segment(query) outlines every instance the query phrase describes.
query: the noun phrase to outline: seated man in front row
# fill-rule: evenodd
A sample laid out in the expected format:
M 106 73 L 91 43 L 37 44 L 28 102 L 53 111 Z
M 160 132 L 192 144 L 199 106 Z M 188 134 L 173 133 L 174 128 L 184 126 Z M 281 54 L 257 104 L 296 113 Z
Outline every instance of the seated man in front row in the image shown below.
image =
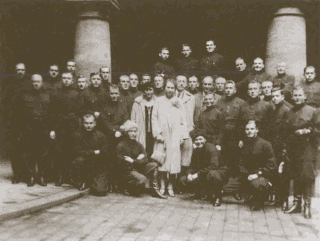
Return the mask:
M 238 193 L 241 189 L 248 193 L 250 197 L 247 201 L 251 204 L 251 210 L 258 210 L 263 207 L 264 201 L 268 195 L 268 191 L 273 184 L 269 183 L 273 180 L 276 168 L 276 163 L 272 145 L 268 142 L 258 136 L 258 129 L 255 122 L 250 120 L 245 127 L 246 138 L 244 141 L 243 146 L 240 152 L 240 160 L 239 162 L 240 176 L 231 180 L 228 184 L 224 186 L 224 192 L 234 192 Z
M 91 193 L 98 196 L 105 196 L 107 193 L 107 180 L 108 154 L 108 142 L 106 136 L 101 132 L 96 129 L 96 120 L 93 111 L 86 111 L 82 118 L 82 129 L 76 132 L 73 137 L 73 148 L 72 155 L 73 159 L 72 176 L 77 183 L 79 190 L 84 190 L 91 185 Z
M 198 129 L 191 132 L 191 136 L 194 143 L 195 149 L 193 150 L 191 163 L 189 169 L 186 173 L 186 176 L 182 176 L 180 179 L 180 183 L 185 186 L 186 185 L 192 186 L 197 190 L 195 195 L 200 194 L 203 190 L 207 192 L 209 198 L 213 191 L 215 196 L 213 200 L 213 206 L 220 206 L 222 197 L 221 195 L 223 184 L 227 181 L 229 177 L 227 168 L 221 161 L 219 152 L 216 148 L 212 143 L 207 142 L 206 131 Z

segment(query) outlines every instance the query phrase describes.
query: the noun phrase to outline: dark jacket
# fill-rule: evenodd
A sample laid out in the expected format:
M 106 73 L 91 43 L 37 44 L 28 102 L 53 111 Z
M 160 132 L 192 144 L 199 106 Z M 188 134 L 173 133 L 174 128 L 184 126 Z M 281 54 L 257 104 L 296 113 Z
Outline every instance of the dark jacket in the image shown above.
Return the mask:
M 291 75 L 283 74 L 285 75 L 278 75 L 272 78 L 274 84 L 280 84 L 282 83 L 286 85 L 282 91 L 284 92 L 285 98 L 287 101 L 291 101 L 291 92 L 293 89 L 295 85 L 295 77 Z
M 158 74 L 162 74 L 162 73 L 167 77 L 171 77 L 175 76 L 175 71 L 172 65 L 168 61 L 164 61 L 160 60 L 154 65 L 152 69 L 153 69 L 154 73 Z
M 196 74 L 197 71 L 199 71 L 199 61 L 196 59 L 190 56 L 186 58 L 181 58 L 177 60 L 176 60 L 175 64 L 175 68 L 177 72 L 178 72 L 181 74 Z
M 129 91 L 125 91 L 121 89 L 120 92 L 120 98 L 126 103 L 127 109 L 129 113 L 130 116 L 132 108 L 134 102 L 134 98 L 133 94 Z
M 320 82 L 314 81 L 310 83 L 309 82 L 305 82 L 302 86 L 304 90 L 307 100 L 306 100 L 308 105 L 318 108 L 320 107 Z
M 259 176 L 265 177 L 271 181 L 276 172 L 276 163 L 274 154 L 273 149 L 271 144 L 265 140 L 257 136 L 253 138 L 248 139 L 248 138 L 244 141 L 244 145 L 241 150 L 239 164 L 240 172 L 246 177 L 251 174 L 257 174 L 260 172 Z
M 201 58 L 200 63 L 200 71 L 203 72 L 209 72 L 206 74 L 215 74 L 215 75 L 219 74 L 219 72 L 223 70 L 223 64 L 224 60 L 223 56 L 215 52 L 211 53 L 208 53 L 204 55 L 205 56 Z M 202 73 L 205 74 L 207 73 Z
M 190 167 L 189 168 L 186 173 L 186 175 L 190 174 L 194 174 L 197 173 L 200 178 L 205 178 L 207 173 L 211 170 L 217 170 L 222 168 L 226 168 L 221 161 L 219 152 L 213 144 L 206 142 L 202 148 L 197 148 L 193 150 Z
M 134 99 L 138 97 L 139 96 L 143 95 L 143 92 L 139 90 L 136 88 L 130 88 L 129 91 L 131 94 L 133 98 Z
M 82 109 L 86 110 L 90 110 L 96 112 L 101 112 L 105 104 L 108 97 L 108 95 L 106 91 L 102 86 L 96 88 L 91 85 L 91 86 L 86 89 L 86 91 L 82 91 L 80 95 L 80 100 L 82 103 Z

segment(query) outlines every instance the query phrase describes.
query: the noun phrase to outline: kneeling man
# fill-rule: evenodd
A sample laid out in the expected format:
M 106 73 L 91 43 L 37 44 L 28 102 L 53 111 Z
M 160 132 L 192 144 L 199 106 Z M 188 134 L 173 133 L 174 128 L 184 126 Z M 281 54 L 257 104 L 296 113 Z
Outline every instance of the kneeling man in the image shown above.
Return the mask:
M 194 143 L 195 149 L 193 150 L 191 163 L 189 169 L 186 173 L 186 176 L 182 176 L 180 179 L 181 185 L 193 185 L 194 189 L 199 191 L 206 190 L 208 198 L 214 191 L 215 196 L 213 200 L 213 206 L 220 206 L 222 197 L 221 193 L 223 185 L 229 178 L 227 169 L 226 165 L 223 165 L 219 152 L 216 148 L 214 144 L 207 142 L 206 131 L 198 129 L 191 132 L 191 136 Z
M 271 144 L 258 136 L 258 129 L 255 122 L 250 120 L 246 125 L 245 128 L 246 139 L 241 150 L 239 165 L 240 172 L 240 176 L 232 180 L 224 187 L 224 191 L 229 192 L 238 192 L 242 187 L 250 196 L 251 210 L 258 210 L 262 208 L 272 181 L 276 172 L 276 163 L 273 149 Z

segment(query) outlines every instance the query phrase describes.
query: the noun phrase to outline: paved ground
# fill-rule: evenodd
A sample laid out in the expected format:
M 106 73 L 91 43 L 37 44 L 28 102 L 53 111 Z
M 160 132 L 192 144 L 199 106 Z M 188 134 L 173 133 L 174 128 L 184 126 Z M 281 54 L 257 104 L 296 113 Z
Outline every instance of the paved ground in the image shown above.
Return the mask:
M 241 204 L 224 204 L 220 207 L 214 207 L 208 202 L 204 201 L 190 200 L 185 196 L 180 196 L 166 200 L 162 200 L 145 195 L 141 199 L 117 194 L 110 194 L 105 197 L 99 197 L 87 196 L 40 212 L 4 222 L 0 227 L 0 240 L 87 240 L 91 241 L 98 240 L 112 241 L 117 240 L 131 241 L 136 240 L 140 241 L 153 240 L 188 240 L 193 241 L 208 240 L 228 240 L 259 241 L 266 240 L 281 241 L 304 240 L 313 241 L 318 240 L 319 212 L 315 211 L 312 221 L 304 219 L 301 214 L 288 215 L 273 207 L 266 207 L 264 211 L 250 212 L 248 207 Z M 319 206 L 320 202 L 312 204 Z

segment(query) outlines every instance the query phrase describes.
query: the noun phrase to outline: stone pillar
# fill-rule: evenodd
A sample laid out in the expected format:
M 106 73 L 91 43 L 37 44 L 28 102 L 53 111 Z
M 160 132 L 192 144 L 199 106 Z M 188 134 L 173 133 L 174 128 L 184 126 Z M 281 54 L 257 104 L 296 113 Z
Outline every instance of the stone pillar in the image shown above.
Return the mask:
M 303 73 L 303 69 L 306 65 L 306 24 L 304 19 L 303 14 L 299 8 L 290 7 L 286 8 L 281 8 L 275 13 L 274 18 L 269 28 L 267 44 L 266 57 L 266 72 L 272 76 L 276 75 L 276 67 L 277 63 L 282 62 L 287 62 L 288 66 L 287 73 L 295 76 L 299 81 L 302 77 Z
M 97 10 L 90 8 L 88 8 L 85 12 L 81 13 L 79 21 L 76 28 L 75 43 L 75 59 L 77 66 L 76 71 L 77 75 L 82 74 L 89 78 L 91 73 L 98 72 L 101 66 L 105 66 L 109 67 L 110 71 L 110 77 L 109 81 L 111 81 L 111 59 L 110 36 L 110 28 L 109 23 L 105 17 Z

